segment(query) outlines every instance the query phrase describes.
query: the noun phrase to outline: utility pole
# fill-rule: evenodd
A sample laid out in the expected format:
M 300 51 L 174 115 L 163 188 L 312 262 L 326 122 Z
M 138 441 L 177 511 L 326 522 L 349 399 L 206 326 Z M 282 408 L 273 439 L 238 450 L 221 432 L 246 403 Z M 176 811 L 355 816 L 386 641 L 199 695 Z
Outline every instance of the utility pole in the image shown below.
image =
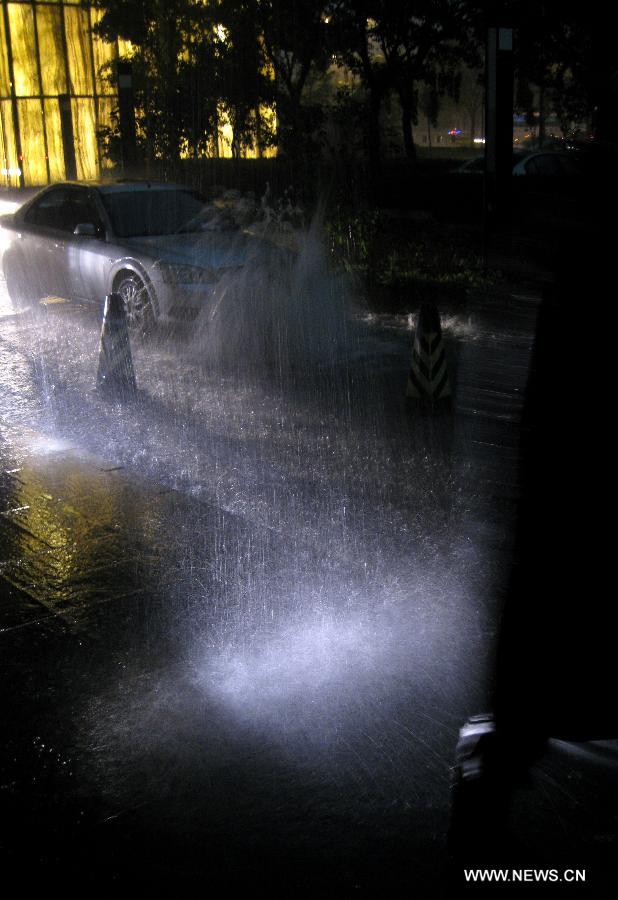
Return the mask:
M 484 220 L 485 256 L 489 238 L 498 229 L 502 230 L 510 226 L 513 158 L 513 28 L 501 23 L 488 26 L 486 50 L 485 139 Z
M 119 113 L 119 127 L 120 131 L 123 175 L 128 177 L 136 175 L 136 130 L 133 88 L 132 66 L 130 62 L 118 61 L 117 66 Z

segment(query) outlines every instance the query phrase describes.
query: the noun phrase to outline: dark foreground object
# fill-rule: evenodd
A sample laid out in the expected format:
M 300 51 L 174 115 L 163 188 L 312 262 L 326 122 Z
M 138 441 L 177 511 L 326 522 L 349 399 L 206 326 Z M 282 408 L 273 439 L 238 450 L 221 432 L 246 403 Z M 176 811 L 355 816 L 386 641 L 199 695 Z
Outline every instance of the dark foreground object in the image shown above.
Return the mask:
M 475 857 L 487 866 L 507 859 L 516 837 L 510 820 L 519 784 L 525 783 L 535 762 L 547 752 L 549 741 L 602 742 L 618 738 L 618 707 L 615 700 L 616 679 L 614 613 L 610 596 L 613 577 L 611 529 L 601 513 L 601 500 L 613 478 L 614 467 L 605 422 L 611 403 L 612 371 L 603 340 L 606 311 L 600 301 L 610 280 L 611 250 L 606 236 L 597 233 L 564 241 L 558 253 L 555 283 L 547 289 L 541 305 L 524 408 L 522 443 L 521 494 L 515 540 L 515 562 L 509 579 L 497 650 L 493 715 L 469 721 L 462 730 L 457 748 L 451 846 L 456 859 Z M 591 366 L 581 365 L 589 349 Z M 597 896 L 589 885 L 587 896 Z

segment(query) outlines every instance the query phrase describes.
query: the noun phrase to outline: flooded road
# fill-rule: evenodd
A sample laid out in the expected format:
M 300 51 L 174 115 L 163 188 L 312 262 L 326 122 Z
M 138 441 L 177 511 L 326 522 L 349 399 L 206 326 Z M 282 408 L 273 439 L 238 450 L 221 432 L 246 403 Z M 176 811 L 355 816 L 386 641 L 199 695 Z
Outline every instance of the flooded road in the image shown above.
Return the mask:
M 214 335 L 198 327 L 133 343 L 139 399 L 124 406 L 106 402 L 94 391 L 100 327 L 98 310 L 51 300 L 17 315 L 0 285 L 0 582 L 4 701 L 10 727 L 3 753 L 2 784 L 10 826 L 3 842 L 11 867 L 28 867 L 45 883 L 66 878 L 85 884 L 165 886 L 187 891 L 213 883 L 328 896 L 417 890 L 419 896 L 441 896 L 447 887 L 446 858 L 450 771 L 458 730 L 467 716 L 486 707 L 502 589 L 511 560 L 511 531 L 517 491 L 518 427 L 538 299 L 530 294 L 496 301 L 488 310 L 482 297 L 443 319 L 448 359 L 456 390 L 453 411 L 425 417 L 405 403 L 412 323 L 405 317 L 372 316 L 315 255 L 303 303 L 320 303 L 311 314 L 276 307 L 285 356 L 262 356 L 264 343 L 246 337 L 264 325 L 264 307 L 256 306 L 238 333 L 235 308 Z M 547 841 L 558 841 L 564 820 L 546 811 L 534 818 Z M 566 766 L 559 753 L 551 772 Z

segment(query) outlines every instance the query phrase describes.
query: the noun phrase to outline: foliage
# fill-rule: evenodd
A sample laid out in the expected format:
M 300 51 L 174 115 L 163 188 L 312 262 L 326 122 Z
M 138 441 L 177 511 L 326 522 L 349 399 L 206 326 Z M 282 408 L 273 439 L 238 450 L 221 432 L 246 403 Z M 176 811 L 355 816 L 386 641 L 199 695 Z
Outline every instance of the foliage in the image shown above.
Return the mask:
M 473 64 L 477 60 L 471 49 L 475 46 L 465 39 L 471 28 L 466 3 L 459 0 L 402 0 L 397 5 L 381 0 L 376 6 L 376 33 L 389 75 L 389 80 L 398 96 L 402 112 L 402 132 L 408 158 L 415 158 L 412 124 L 418 121 L 419 86 L 429 87 L 436 118 L 439 97 L 446 93 L 456 98 L 459 85 L 459 70 L 463 61 Z
M 105 12 L 95 31 L 107 41 L 120 37 L 133 43 L 132 62 L 139 140 L 147 159 L 177 160 L 183 150 L 194 156 L 216 154 L 215 136 L 220 115 L 225 112 L 232 128 L 232 147 L 235 155 L 252 143 L 257 132 L 263 147 L 273 141 L 268 124 L 261 119 L 261 104 L 273 101 L 271 80 L 264 71 L 264 61 L 252 3 L 230 0 L 206 4 L 191 0 L 95 0 Z M 108 153 L 113 154 L 118 132 L 117 126 L 107 132 Z
M 381 149 L 380 142 L 380 113 L 384 102 L 389 92 L 388 74 L 384 60 L 380 54 L 376 52 L 373 15 L 375 5 L 372 0 L 332 0 L 329 11 L 329 35 L 333 54 L 339 64 L 346 67 L 359 78 L 366 92 L 365 113 L 365 138 L 367 154 L 372 171 L 376 174 L 380 164 Z
M 252 145 L 257 140 L 260 151 L 274 144 L 275 137 L 268 122 L 261 114 L 261 105 L 272 104 L 275 98 L 273 81 L 268 75 L 262 40 L 253 3 L 242 0 L 224 0 L 211 8 L 211 28 L 216 35 L 213 57 L 213 85 L 217 91 L 221 107 L 227 115 L 233 132 L 232 149 L 234 157 L 240 156 L 241 150 Z
M 292 157 L 305 156 L 311 148 L 313 136 L 321 124 L 322 112 L 319 107 L 303 104 L 303 95 L 311 76 L 316 73 L 324 74 L 329 62 L 325 17 L 329 4 L 326 0 L 255 0 L 256 21 L 259 25 L 263 50 L 267 64 L 275 76 L 275 97 L 279 123 L 278 134 L 278 147 L 281 152 Z
M 506 19 L 515 29 L 515 63 L 521 85 L 519 101 L 530 117 L 535 104 L 535 94 L 530 89 L 531 84 L 545 93 L 547 106 L 557 113 L 565 129 L 572 121 L 589 121 L 597 138 L 618 141 L 618 121 L 615 112 L 618 95 L 618 37 L 614 28 L 609 27 L 604 8 L 594 2 L 585 5 L 559 0 L 510 0 L 506 5 Z
M 430 286 L 438 288 L 454 287 L 464 289 L 480 287 L 494 282 L 495 276 L 485 273 L 476 240 L 463 230 L 456 231 L 428 222 L 419 227 L 398 219 L 393 220 L 386 213 L 369 209 L 355 213 L 340 209 L 325 223 L 332 256 L 349 273 L 361 277 L 370 286 L 380 286 L 401 291 L 423 288 Z
M 420 100 L 431 109 L 431 119 L 437 116 L 439 97 L 446 93 L 456 97 L 458 86 L 458 70 L 463 63 L 478 64 L 476 45 L 470 39 L 474 19 L 466 0 L 399 0 L 398 4 L 387 0 L 332 0 L 332 27 L 339 59 L 360 77 L 367 92 L 367 144 L 370 158 L 377 169 L 380 153 L 380 110 L 390 93 L 396 93 L 400 103 L 402 135 L 407 156 L 415 160 L 415 150 L 412 127 L 417 122 Z
M 178 158 L 183 140 L 183 99 L 190 85 L 186 83 L 189 36 L 200 24 L 200 10 L 187 0 L 107 0 L 96 3 L 104 8 L 104 15 L 94 30 L 104 39 L 113 40 L 119 37 L 132 42 L 136 50 L 132 58 L 134 89 L 138 110 L 138 127 L 147 158 L 163 157 L 173 160 Z M 195 113 L 205 114 L 208 120 L 207 105 Z
M 400 127 L 408 159 L 415 159 L 414 127 L 420 114 L 435 123 L 443 96 L 458 97 L 462 70 L 479 70 L 487 24 L 500 17 L 515 28 L 515 61 L 518 79 L 517 102 L 532 121 L 539 90 L 565 123 L 571 119 L 591 118 L 598 137 L 617 138 L 618 126 L 614 112 L 618 87 L 618 40 L 601 15 L 561 0 L 505 0 L 497 5 L 480 0 L 392 0 L 92 0 L 104 13 L 95 31 L 107 41 L 121 37 L 131 42 L 140 150 L 147 160 L 176 160 L 181 156 L 217 155 L 216 138 L 222 115 L 231 126 L 233 155 L 256 143 L 261 150 L 276 144 L 280 154 L 292 160 L 316 158 L 324 147 L 326 113 L 334 117 L 343 135 L 342 160 L 360 129 L 372 176 L 380 170 L 383 108 L 396 97 L 401 111 Z M 351 74 L 357 89 L 338 83 L 329 100 L 314 97 L 313 86 L 333 71 L 333 63 Z M 116 122 L 105 134 L 109 155 L 117 152 L 119 134 Z M 477 116 L 478 90 L 472 90 L 470 119 Z M 262 113 L 269 106 L 276 108 L 276 125 Z

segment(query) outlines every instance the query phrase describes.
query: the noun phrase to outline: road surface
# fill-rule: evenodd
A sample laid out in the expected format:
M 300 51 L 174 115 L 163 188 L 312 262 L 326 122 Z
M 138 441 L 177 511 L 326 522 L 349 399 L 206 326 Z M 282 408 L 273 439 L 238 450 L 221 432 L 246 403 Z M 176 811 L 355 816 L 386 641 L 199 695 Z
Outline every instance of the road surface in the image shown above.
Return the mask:
M 2 751 L 3 865 L 31 883 L 87 889 L 127 886 L 189 894 L 219 884 L 288 894 L 439 897 L 462 889 L 462 873 L 449 870 L 446 842 L 454 748 L 462 721 L 487 705 L 504 584 L 511 564 L 521 407 L 539 298 L 529 287 L 471 298 L 465 310 L 442 316 L 455 397 L 452 411 L 425 417 L 405 403 L 412 322 L 344 303 L 347 338 L 325 362 L 320 348 L 284 370 L 254 356 L 209 355 L 211 336 L 203 331 L 162 335 L 133 347 L 140 398 L 124 406 L 107 403 L 94 391 L 100 323 L 97 309 L 54 301 L 17 314 L 1 285 L 0 290 L 0 631 L 5 732 Z M 512 818 L 514 861 L 522 867 L 586 867 L 595 890 L 611 884 L 616 833 L 608 785 L 616 769 L 612 744 L 576 745 L 554 742 L 516 798 Z M 326 265 L 317 260 L 316 291 L 341 289 Z

